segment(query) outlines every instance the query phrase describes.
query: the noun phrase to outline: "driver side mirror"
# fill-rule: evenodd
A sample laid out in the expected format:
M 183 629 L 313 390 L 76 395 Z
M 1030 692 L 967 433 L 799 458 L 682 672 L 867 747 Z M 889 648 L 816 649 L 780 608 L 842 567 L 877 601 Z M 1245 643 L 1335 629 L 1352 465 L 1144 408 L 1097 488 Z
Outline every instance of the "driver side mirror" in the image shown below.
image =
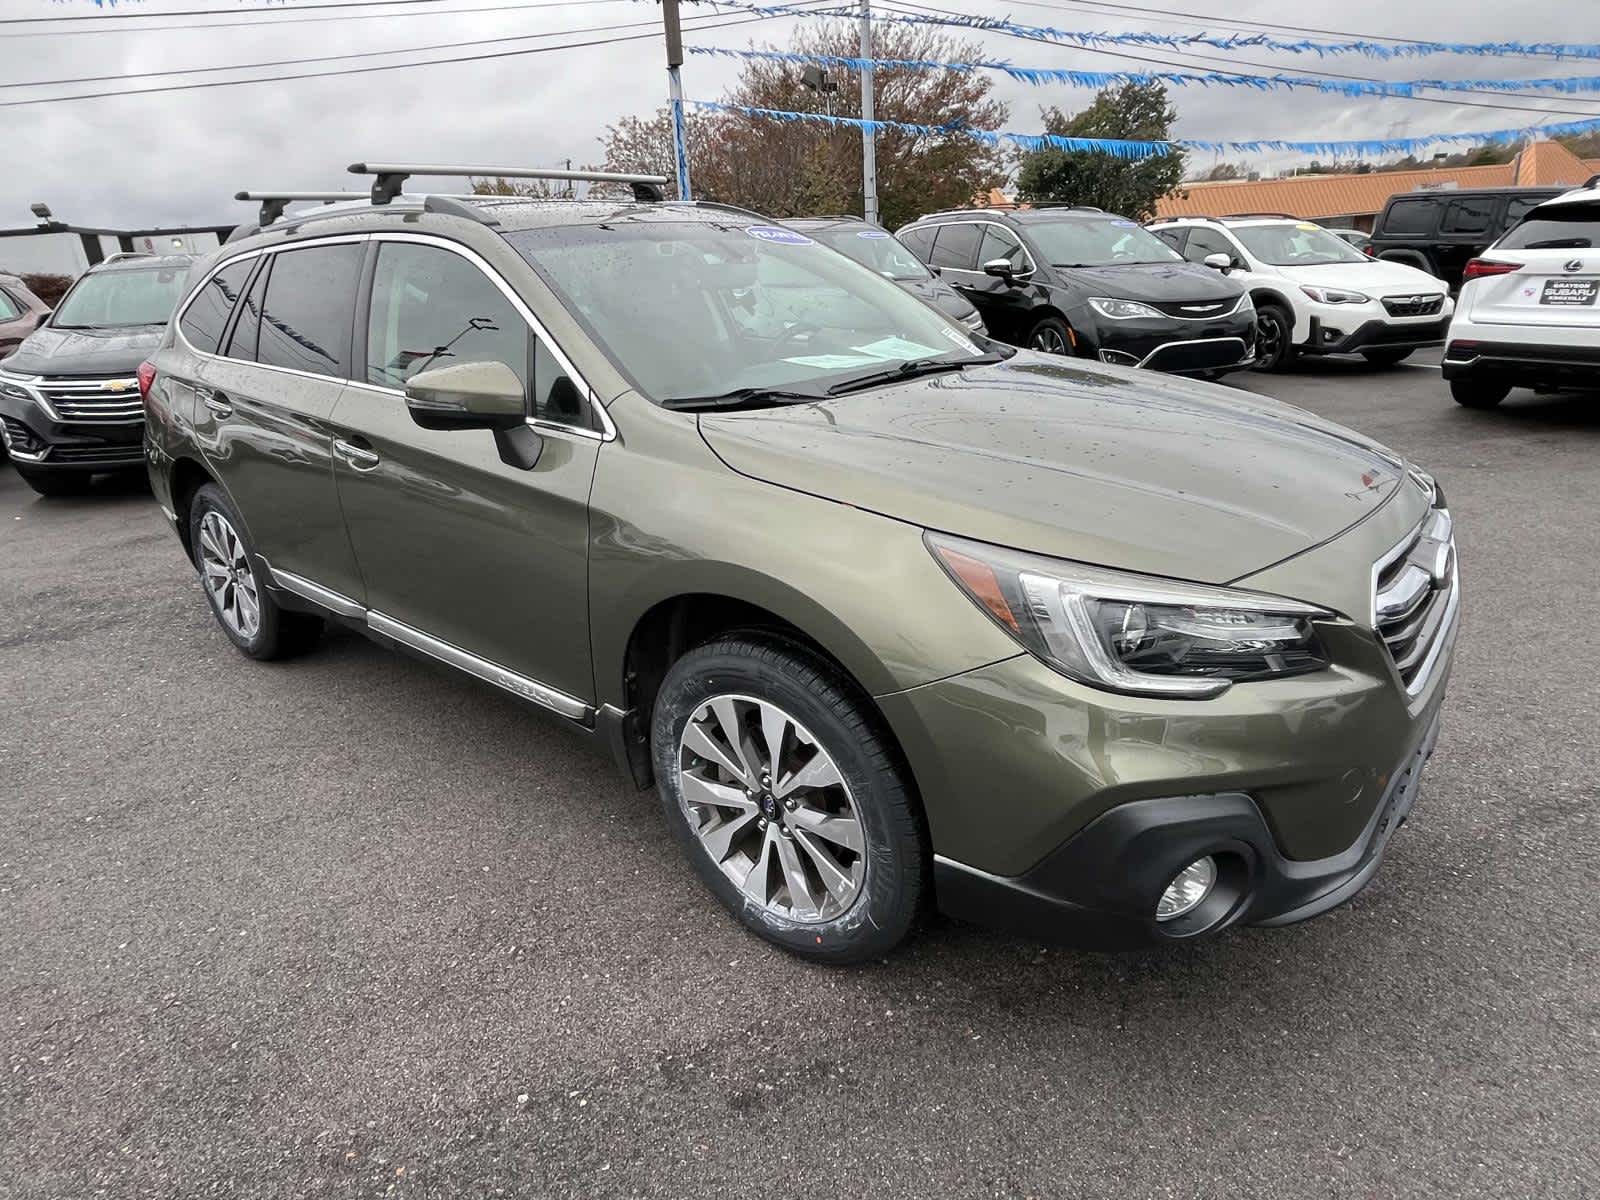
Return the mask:
M 1232 256 L 1221 252 L 1206 255 L 1202 261 L 1204 266 L 1218 271 L 1224 274 L 1230 273 L 1235 267 L 1236 263 Z
M 499 361 L 479 361 L 423 370 L 407 381 L 405 392 L 407 407 L 414 421 L 424 429 L 447 431 L 452 430 L 483 429 L 492 430 L 499 456 L 507 465 L 524 470 L 534 469 L 542 452 L 543 438 L 526 423 L 527 393 L 521 380 L 509 366 Z
M 1018 270 L 1010 260 L 1005 258 L 998 258 L 982 263 L 982 271 L 987 275 L 1003 279 L 1010 284 L 1031 277 L 1032 272 L 1027 270 Z

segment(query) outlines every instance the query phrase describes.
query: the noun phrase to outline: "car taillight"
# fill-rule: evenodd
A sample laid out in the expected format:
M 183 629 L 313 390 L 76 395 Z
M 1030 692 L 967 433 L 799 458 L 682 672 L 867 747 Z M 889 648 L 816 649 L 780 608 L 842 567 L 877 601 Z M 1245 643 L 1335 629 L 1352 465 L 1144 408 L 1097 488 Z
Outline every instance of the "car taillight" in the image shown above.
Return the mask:
M 146 361 L 140 364 L 137 370 L 138 389 L 143 402 L 148 403 L 150 390 L 156 378 L 157 371 L 153 363 Z
M 1463 272 L 1463 282 L 1482 277 L 1502 275 L 1515 272 L 1520 269 L 1520 264 L 1510 263 L 1487 259 L 1473 258 L 1466 263 Z
M 1375 258 L 1376 256 L 1374 248 L 1370 243 L 1362 249 L 1365 255 L 1370 258 Z

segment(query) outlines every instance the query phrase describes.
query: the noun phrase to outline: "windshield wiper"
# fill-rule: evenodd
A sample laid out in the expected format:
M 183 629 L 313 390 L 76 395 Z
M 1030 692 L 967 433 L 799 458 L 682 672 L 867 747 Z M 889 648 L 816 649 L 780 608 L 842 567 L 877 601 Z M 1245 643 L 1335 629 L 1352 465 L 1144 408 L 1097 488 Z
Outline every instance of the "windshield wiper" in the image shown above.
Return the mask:
M 1578 248 L 1592 248 L 1591 239 L 1586 237 L 1571 237 L 1571 238 L 1543 240 L 1529 243 L 1525 248 L 1530 250 L 1537 249 Z
M 951 360 L 941 356 L 906 360 L 894 367 L 850 378 L 830 386 L 827 391 L 830 396 L 930 374 L 961 370 L 967 366 L 1000 361 L 998 354 L 963 360 Z
M 762 387 L 743 387 L 716 395 L 677 397 L 668 397 L 660 401 L 662 407 L 674 410 L 722 410 L 767 407 L 794 403 L 813 402 L 826 398 L 820 393 Z

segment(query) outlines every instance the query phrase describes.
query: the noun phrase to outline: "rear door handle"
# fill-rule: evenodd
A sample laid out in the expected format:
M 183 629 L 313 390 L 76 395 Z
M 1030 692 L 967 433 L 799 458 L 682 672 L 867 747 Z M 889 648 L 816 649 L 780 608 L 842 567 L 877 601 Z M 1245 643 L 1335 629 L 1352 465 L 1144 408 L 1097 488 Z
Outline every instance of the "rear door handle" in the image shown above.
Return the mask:
M 233 414 L 233 406 L 217 392 L 202 392 L 202 399 L 206 407 L 218 418 L 227 418 Z
M 332 444 L 333 451 L 353 468 L 362 471 L 373 470 L 380 462 L 380 456 L 369 449 L 341 439 L 335 439 Z

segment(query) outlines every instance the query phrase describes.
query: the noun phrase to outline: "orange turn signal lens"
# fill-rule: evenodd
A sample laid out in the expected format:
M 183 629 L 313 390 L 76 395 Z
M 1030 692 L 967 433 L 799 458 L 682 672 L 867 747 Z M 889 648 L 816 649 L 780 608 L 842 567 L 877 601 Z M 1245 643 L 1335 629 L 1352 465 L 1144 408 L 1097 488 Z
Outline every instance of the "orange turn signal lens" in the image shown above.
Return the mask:
M 993 569 L 987 564 L 940 545 L 936 551 L 946 566 L 972 596 L 998 620 L 1014 633 L 1020 633 L 1019 624 L 1008 604 Z

